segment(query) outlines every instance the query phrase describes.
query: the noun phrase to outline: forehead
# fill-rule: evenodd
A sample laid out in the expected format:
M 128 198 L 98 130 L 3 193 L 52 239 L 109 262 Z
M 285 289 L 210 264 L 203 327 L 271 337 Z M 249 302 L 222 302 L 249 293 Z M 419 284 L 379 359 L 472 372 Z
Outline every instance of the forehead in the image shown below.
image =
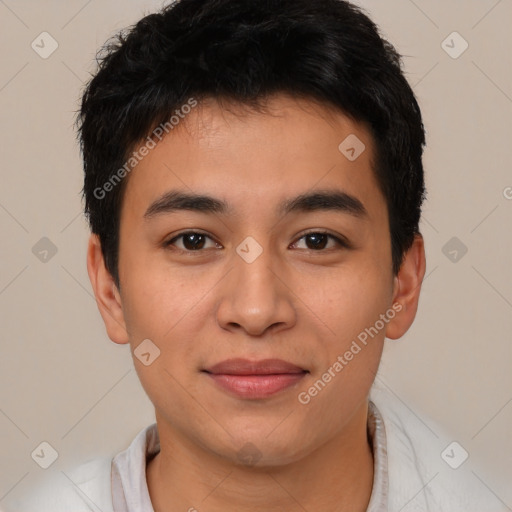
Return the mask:
M 136 166 L 129 176 L 123 200 L 123 207 L 134 202 L 148 204 L 162 194 L 177 189 L 225 198 L 230 197 L 230 204 L 240 211 L 249 206 L 244 198 L 246 194 L 261 201 L 260 206 L 267 206 L 272 202 L 281 203 L 287 199 L 314 189 L 342 188 L 346 193 L 360 197 L 363 202 L 369 202 L 368 210 L 385 208 L 385 202 L 378 188 L 373 170 L 374 143 L 369 131 L 363 123 L 356 122 L 335 109 L 307 100 L 278 95 L 268 99 L 261 110 L 232 102 L 207 100 L 173 118 L 173 128 Z

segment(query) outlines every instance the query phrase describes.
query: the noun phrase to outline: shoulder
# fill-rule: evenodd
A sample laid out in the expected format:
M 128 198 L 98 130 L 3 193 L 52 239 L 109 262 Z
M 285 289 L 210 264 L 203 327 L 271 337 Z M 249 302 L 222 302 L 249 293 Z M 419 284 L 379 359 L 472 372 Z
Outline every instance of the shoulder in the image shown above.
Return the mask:
M 389 498 L 389 512 L 397 510 L 404 512 L 420 511 L 425 512 L 460 512 L 470 510 L 484 510 L 488 512 L 500 512 L 508 510 L 504 505 L 477 476 L 478 470 L 469 456 L 469 446 L 464 446 L 465 442 L 459 441 L 434 420 L 428 417 L 418 408 L 405 403 L 391 390 L 380 381 L 376 381 L 370 393 L 370 399 L 377 407 L 383 420 L 387 443 Z
M 92 459 L 71 469 L 58 470 L 45 472 L 44 479 L 34 486 L 31 491 L 10 505 L 9 512 L 85 512 L 101 510 L 101 512 L 114 512 L 113 499 L 113 494 L 122 501 L 125 497 L 123 493 L 128 493 L 135 503 L 140 501 L 140 493 L 146 489 L 145 471 L 146 455 L 154 453 L 159 450 L 159 440 L 156 422 L 140 431 L 125 450 L 113 456 Z M 147 502 L 150 497 L 146 490 Z M 112 493 L 113 483 L 116 492 Z M 150 504 L 146 508 L 150 511 Z
M 111 493 L 111 457 L 92 459 L 72 469 L 49 473 L 27 494 L 23 498 L 12 504 L 12 512 L 36 512 L 88 512 L 99 509 L 103 512 L 113 512 Z

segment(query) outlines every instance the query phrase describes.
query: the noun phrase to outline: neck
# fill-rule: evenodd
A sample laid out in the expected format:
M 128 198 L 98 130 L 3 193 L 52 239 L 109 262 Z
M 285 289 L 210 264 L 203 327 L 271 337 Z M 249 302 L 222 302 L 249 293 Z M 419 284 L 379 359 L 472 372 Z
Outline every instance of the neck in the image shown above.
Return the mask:
M 171 428 L 158 422 L 161 450 L 147 465 L 148 488 L 155 512 L 174 510 L 218 512 L 235 509 L 239 512 L 253 512 L 264 510 L 269 512 L 286 511 L 322 510 L 328 512 L 363 512 L 367 510 L 373 484 L 373 457 L 367 434 L 367 402 L 365 401 L 351 419 L 344 430 L 314 451 L 298 461 L 283 466 L 261 467 L 242 467 L 219 458 L 193 444 Z

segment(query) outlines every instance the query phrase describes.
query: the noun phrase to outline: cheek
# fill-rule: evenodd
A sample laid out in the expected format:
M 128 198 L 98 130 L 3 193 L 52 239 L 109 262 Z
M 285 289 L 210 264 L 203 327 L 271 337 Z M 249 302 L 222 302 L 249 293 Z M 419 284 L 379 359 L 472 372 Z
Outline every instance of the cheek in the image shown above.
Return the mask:
M 319 430 L 329 424 L 333 432 L 341 427 L 342 419 L 349 417 L 357 406 L 367 395 L 377 372 L 383 349 L 385 330 L 380 324 L 380 315 L 385 313 L 389 307 L 388 300 L 389 290 L 379 271 L 374 267 L 369 266 L 341 273 L 325 285 L 322 296 L 322 318 L 329 326 L 332 335 L 323 339 L 321 347 L 326 349 L 301 396 L 301 402 L 308 414 L 311 422 L 316 423 Z
M 188 394 L 193 392 L 194 381 L 190 378 L 198 373 L 198 354 L 205 316 L 202 309 L 205 301 L 201 301 L 207 291 L 206 287 L 194 285 L 194 280 L 189 281 L 182 278 L 171 278 L 163 273 L 152 273 L 148 271 L 146 275 L 139 275 L 130 282 L 126 289 L 127 297 L 125 311 L 125 318 L 129 331 L 134 363 L 140 381 L 147 394 L 158 409 L 164 411 L 173 411 L 178 414 L 190 406 Z M 142 340 L 150 339 L 158 349 L 158 356 L 149 366 L 145 366 L 137 357 L 136 350 Z
M 318 297 L 322 305 L 322 310 L 326 322 L 334 333 L 334 337 L 344 343 L 353 339 L 362 331 L 375 323 L 381 313 L 384 313 L 389 306 L 388 301 L 391 290 L 386 280 L 382 279 L 381 273 L 373 266 L 367 265 L 357 269 L 355 268 L 348 269 L 324 283 L 323 291 Z
M 211 274 L 195 271 L 191 268 L 180 270 L 169 266 L 155 258 L 147 258 L 147 261 L 135 261 L 135 259 L 127 259 L 125 269 L 127 278 L 124 282 L 123 308 L 125 319 L 131 334 L 163 340 L 167 338 L 179 322 L 189 322 L 194 315 L 197 308 L 212 286 L 213 278 Z
M 190 407 L 188 393 L 193 393 L 204 349 L 203 339 L 208 333 L 204 323 L 209 321 L 212 308 L 211 299 L 208 293 L 216 282 L 212 276 L 192 276 L 190 272 L 181 272 L 167 268 L 146 266 L 144 272 L 130 272 L 131 278 L 125 289 L 127 299 L 123 301 L 125 319 L 129 332 L 134 364 L 143 388 L 159 410 L 168 410 L 178 414 Z M 144 339 L 149 339 L 158 347 L 159 355 L 150 366 L 144 366 L 136 357 L 136 348 Z

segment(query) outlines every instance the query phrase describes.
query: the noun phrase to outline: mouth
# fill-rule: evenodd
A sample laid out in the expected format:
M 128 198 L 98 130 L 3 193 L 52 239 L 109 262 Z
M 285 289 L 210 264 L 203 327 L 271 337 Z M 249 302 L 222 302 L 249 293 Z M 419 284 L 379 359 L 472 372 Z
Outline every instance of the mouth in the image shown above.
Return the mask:
M 239 398 L 250 399 L 264 399 L 295 385 L 309 372 L 305 369 L 279 359 L 267 359 L 259 361 L 252 361 L 238 358 L 224 361 L 202 371 L 208 375 L 221 389 Z

